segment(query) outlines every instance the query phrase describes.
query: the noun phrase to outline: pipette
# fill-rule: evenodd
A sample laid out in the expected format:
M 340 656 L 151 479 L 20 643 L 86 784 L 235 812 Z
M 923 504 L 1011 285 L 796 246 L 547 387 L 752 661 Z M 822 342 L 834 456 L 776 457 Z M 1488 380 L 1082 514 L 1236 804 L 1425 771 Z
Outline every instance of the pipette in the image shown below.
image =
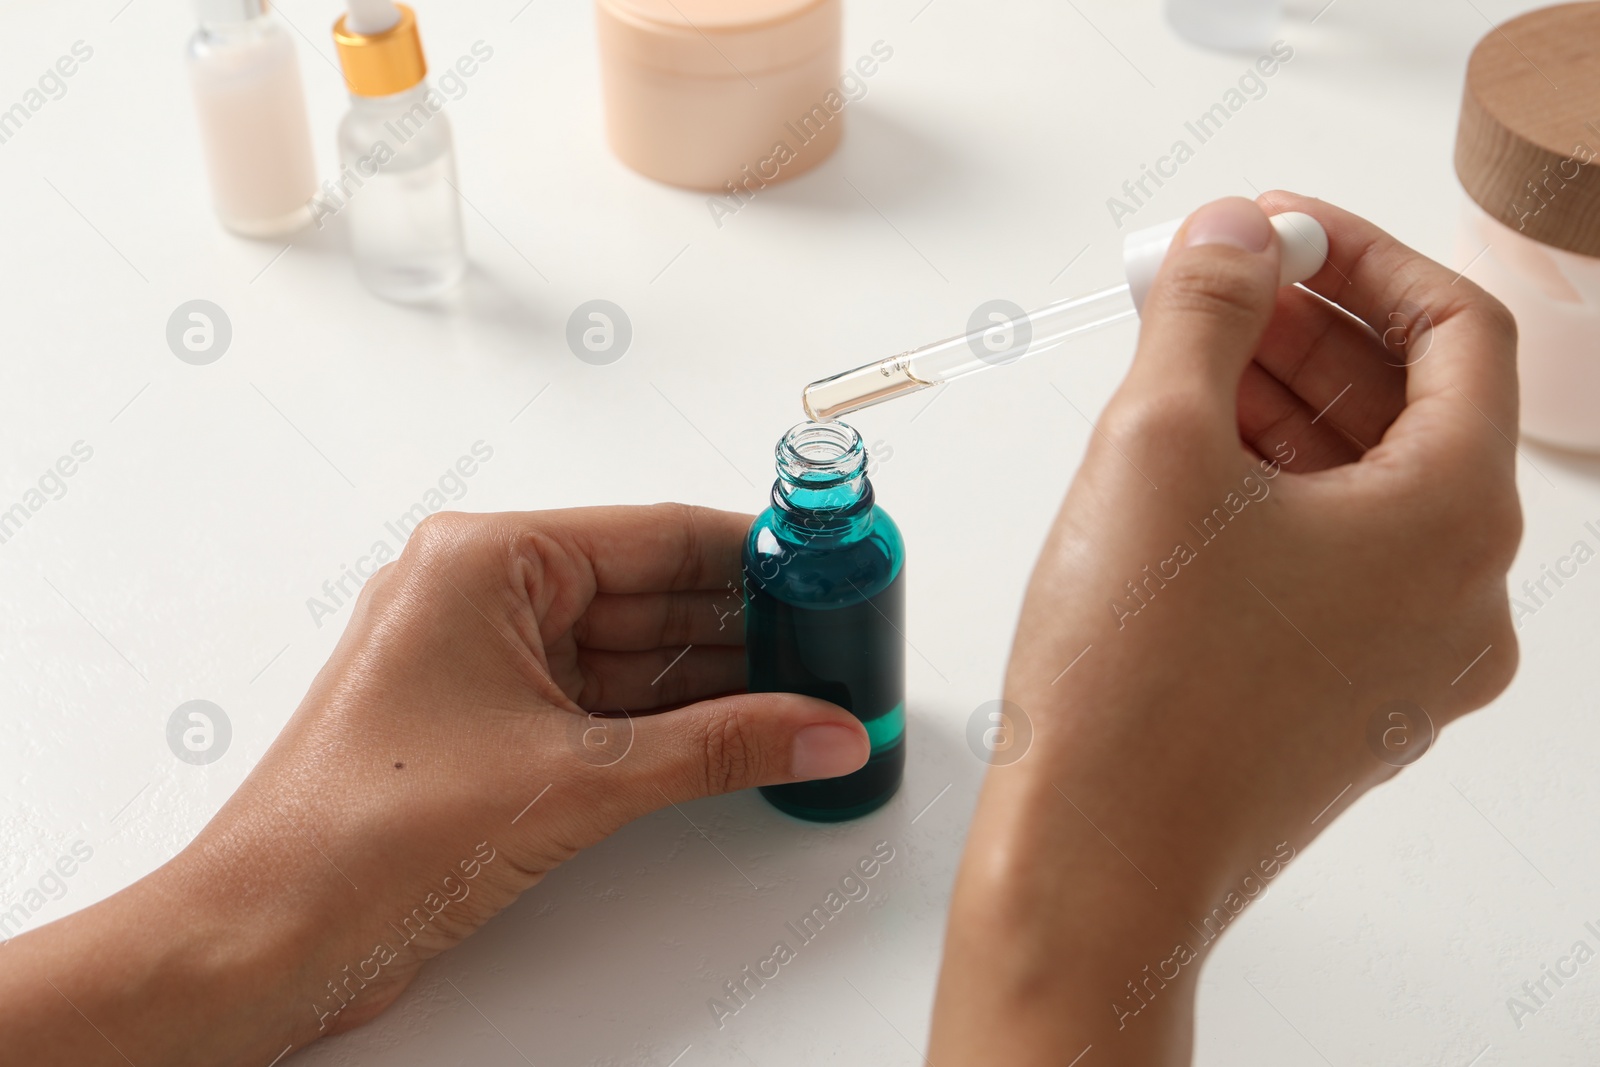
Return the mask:
M 998 310 L 966 334 L 921 347 L 811 383 L 803 392 L 803 407 L 811 420 L 825 421 L 983 370 L 1054 350 L 1071 339 L 1136 316 L 1182 219 L 1130 234 L 1124 242 L 1124 265 L 1129 282 L 1081 296 L 1066 299 L 1029 313 L 1012 316 Z M 1327 259 L 1328 243 L 1325 231 L 1309 214 L 1287 211 L 1270 219 L 1282 248 L 1280 285 L 1301 283 L 1315 274 Z

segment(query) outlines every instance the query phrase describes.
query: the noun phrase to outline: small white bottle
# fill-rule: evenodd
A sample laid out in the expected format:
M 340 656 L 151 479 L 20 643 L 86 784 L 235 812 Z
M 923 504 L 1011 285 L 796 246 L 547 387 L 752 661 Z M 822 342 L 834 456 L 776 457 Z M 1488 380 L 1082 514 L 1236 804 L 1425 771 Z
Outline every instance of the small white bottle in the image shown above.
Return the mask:
M 334 25 L 334 36 L 351 97 L 351 109 L 339 126 L 339 213 L 347 217 L 350 244 L 361 280 L 378 296 L 401 302 L 423 301 L 447 291 L 464 276 L 466 263 L 451 130 L 442 96 L 426 84 L 426 67 L 413 10 L 390 0 L 351 0 L 348 13 Z
M 266 13 L 266 0 L 196 0 L 199 28 L 188 45 L 188 66 L 216 212 L 226 228 L 248 237 L 280 236 L 295 231 L 310 221 L 308 205 L 317 187 L 310 132 L 294 44 L 288 32 Z
M 1194 43 L 1219 50 L 1243 52 L 1264 50 L 1272 43 L 1283 12 L 1284 0 L 1166 0 L 1165 9 L 1168 22 L 1180 35 Z

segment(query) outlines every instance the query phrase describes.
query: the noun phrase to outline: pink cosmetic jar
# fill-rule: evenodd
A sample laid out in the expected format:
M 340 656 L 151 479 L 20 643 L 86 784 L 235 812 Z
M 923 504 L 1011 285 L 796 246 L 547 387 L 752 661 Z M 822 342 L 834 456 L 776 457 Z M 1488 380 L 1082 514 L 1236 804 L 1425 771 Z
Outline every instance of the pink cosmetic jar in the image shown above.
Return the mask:
M 734 188 L 753 189 L 800 174 L 828 157 L 839 142 L 845 101 L 841 94 L 841 0 L 597 0 L 598 33 L 608 138 L 614 153 L 628 166 L 648 177 L 677 186 L 728 193 Z
M 1505 303 L 1517 319 L 1519 336 L 1520 421 L 1523 434 L 1547 444 L 1600 453 L 1600 59 L 1600 2 L 1562 4 L 1522 14 L 1487 33 L 1469 59 L 1455 157 L 1456 172 L 1468 196 L 1459 230 L 1458 257 L 1468 276 Z

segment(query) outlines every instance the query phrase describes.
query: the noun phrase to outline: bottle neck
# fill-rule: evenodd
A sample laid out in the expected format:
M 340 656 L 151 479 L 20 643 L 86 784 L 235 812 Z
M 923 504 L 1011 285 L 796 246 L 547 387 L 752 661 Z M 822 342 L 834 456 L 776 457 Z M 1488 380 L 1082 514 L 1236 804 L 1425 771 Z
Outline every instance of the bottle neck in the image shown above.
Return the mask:
M 352 109 L 366 113 L 381 115 L 398 110 L 403 110 L 424 99 L 430 90 L 425 79 L 411 86 L 391 94 L 379 96 L 369 96 L 353 93 L 349 94 Z
M 268 16 L 264 15 L 257 18 L 240 21 L 217 22 L 201 21 L 196 32 L 200 39 L 214 46 L 231 47 L 243 47 L 267 41 L 274 37 L 277 26 Z
M 197 20 L 203 33 L 213 36 L 225 37 L 258 32 L 261 21 L 267 17 L 265 0 L 197 0 L 195 7 Z
M 839 422 L 799 424 L 786 433 L 775 449 L 777 475 L 772 492 L 772 506 L 780 528 L 802 542 L 817 538 L 844 538 L 870 528 L 875 496 L 866 472 L 868 456 L 856 430 Z

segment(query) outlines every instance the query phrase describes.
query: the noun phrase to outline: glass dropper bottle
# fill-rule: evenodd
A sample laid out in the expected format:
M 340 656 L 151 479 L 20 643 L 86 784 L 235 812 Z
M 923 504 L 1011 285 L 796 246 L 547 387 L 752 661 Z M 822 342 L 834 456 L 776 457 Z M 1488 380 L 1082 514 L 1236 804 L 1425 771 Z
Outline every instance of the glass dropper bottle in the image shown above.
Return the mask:
M 791 692 L 828 700 L 858 717 L 872 745 L 868 762 L 855 772 L 835 778 L 762 787 L 761 793 L 777 808 L 799 818 L 827 823 L 863 816 L 887 803 L 900 787 L 905 763 L 905 677 L 906 547 L 898 527 L 877 501 L 868 473 L 868 454 L 857 432 L 846 424 L 809 422 L 793 427 L 776 446 L 776 476 L 768 508 L 752 523 L 743 547 L 747 677 L 749 692 Z
M 1128 235 L 1123 248 L 1127 283 L 1061 301 L 1016 318 L 978 326 L 967 333 L 883 359 L 809 384 L 801 398 L 808 418 L 825 422 L 861 409 L 945 383 L 976 372 L 1054 350 L 1071 339 L 1136 316 L 1182 219 Z M 1326 261 L 1328 246 L 1326 233 L 1311 215 L 1288 211 L 1270 218 L 1282 248 L 1280 284 L 1295 284 L 1312 277 Z
M 351 248 L 359 277 L 376 295 L 398 302 L 422 302 L 438 296 L 459 282 L 467 268 L 451 126 L 443 97 L 426 82 L 427 68 L 413 8 L 390 0 L 348 0 L 348 13 L 336 21 L 332 32 L 350 94 L 351 107 L 339 126 L 340 179 L 328 206 L 319 199 L 316 215 L 347 213 Z
M 257 238 L 288 236 L 313 220 L 308 204 L 316 193 L 316 175 L 309 123 L 293 36 L 269 11 L 266 0 L 195 0 L 200 26 L 188 45 L 188 66 L 216 212 L 223 225 L 239 235 Z

